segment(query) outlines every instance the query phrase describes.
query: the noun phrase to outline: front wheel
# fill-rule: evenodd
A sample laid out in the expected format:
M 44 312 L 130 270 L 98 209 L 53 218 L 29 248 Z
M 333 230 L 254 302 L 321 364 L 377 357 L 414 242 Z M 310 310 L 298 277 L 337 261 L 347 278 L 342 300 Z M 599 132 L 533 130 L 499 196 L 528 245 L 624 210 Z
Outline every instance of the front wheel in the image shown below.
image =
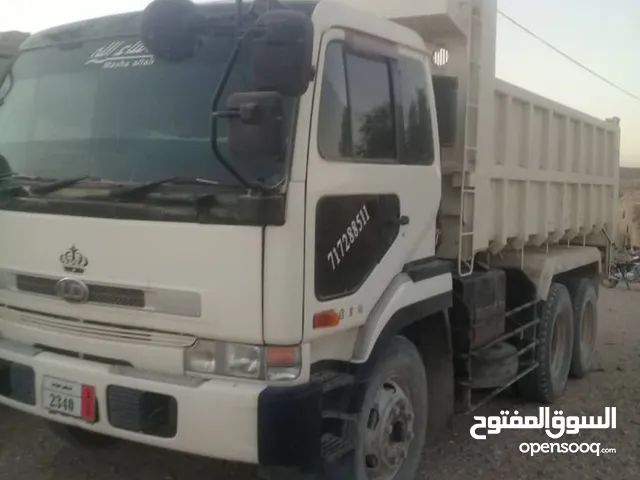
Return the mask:
M 365 388 L 364 397 L 357 424 L 355 452 L 340 463 L 339 471 L 343 478 L 355 480 L 414 480 L 417 475 L 426 438 L 427 418 L 427 377 L 425 367 L 421 356 L 414 344 L 404 337 L 395 337 L 376 365 Z M 336 478 L 332 473 L 332 467 L 327 467 L 326 478 Z

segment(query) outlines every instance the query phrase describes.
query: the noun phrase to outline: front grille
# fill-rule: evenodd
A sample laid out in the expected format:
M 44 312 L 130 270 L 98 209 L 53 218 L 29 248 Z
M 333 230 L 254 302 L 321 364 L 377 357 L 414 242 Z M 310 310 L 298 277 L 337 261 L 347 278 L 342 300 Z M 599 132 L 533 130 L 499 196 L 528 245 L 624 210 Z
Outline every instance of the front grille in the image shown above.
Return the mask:
M 144 292 L 140 290 L 92 285 L 88 285 L 90 291 L 89 302 L 91 302 L 121 306 L 144 308 L 145 306 L 145 299 Z
M 196 340 L 194 336 L 154 330 L 79 319 L 63 316 L 46 314 L 19 308 L 7 307 L 18 315 L 11 315 L 3 320 L 12 322 L 18 325 L 59 333 L 84 336 L 105 340 L 181 348 L 188 347 L 194 344 Z
M 45 278 L 41 278 L 22 275 L 18 275 L 16 279 L 18 290 L 28 292 L 44 295 L 56 296 L 55 285 L 56 287 L 57 280 Z
M 88 302 L 102 304 L 136 308 L 145 308 L 145 293 L 141 290 L 125 288 L 105 286 L 92 284 L 87 284 L 90 292 Z M 24 275 L 17 275 L 16 281 L 18 290 L 37 294 L 57 297 L 56 286 L 59 280 L 57 279 Z

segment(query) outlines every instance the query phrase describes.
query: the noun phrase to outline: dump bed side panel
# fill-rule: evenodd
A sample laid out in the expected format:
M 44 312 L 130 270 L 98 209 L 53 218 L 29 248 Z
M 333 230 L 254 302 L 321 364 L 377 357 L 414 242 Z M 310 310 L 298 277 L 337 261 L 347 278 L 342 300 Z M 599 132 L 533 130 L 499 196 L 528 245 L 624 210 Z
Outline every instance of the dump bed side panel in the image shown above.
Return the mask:
M 473 225 L 476 232 L 474 250 L 489 249 L 495 253 L 506 246 L 517 248 L 572 241 L 589 245 L 604 245 L 605 238 L 599 233 L 604 229 L 611 234 L 615 233 L 618 203 L 619 152 L 620 132 L 617 120 L 602 121 L 502 81 L 496 80 L 493 110 L 493 156 L 481 156 L 470 178 L 476 185 Z

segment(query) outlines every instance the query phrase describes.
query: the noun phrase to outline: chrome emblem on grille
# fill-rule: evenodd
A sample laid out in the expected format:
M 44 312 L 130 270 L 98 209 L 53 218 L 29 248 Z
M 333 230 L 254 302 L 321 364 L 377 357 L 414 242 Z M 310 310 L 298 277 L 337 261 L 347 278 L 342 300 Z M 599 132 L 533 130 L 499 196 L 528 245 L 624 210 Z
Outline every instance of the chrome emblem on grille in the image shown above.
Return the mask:
M 60 256 L 59 259 L 65 271 L 69 272 L 78 273 L 84 273 L 85 270 L 89 263 L 88 258 L 81 253 L 73 244 L 69 249 Z
M 89 300 L 90 292 L 88 286 L 80 280 L 72 278 L 64 278 L 57 282 L 56 287 L 55 286 L 56 293 L 59 297 L 70 303 L 85 303 Z

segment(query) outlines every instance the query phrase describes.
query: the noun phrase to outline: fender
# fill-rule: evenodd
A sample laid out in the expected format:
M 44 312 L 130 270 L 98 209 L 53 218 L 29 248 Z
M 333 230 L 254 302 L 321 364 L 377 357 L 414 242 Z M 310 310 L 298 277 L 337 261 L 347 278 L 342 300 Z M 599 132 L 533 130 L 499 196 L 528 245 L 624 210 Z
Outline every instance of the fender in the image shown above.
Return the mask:
M 409 264 L 404 270 L 393 279 L 373 309 L 366 322 L 360 329 L 355 345 L 352 363 L 359 364 L 367 362 L 382 335 L 393 335 L 403 328 L 416 321 L 437 313 L 448 310 L 452 305 L 452 275 L 450 269 L 438 264 L 434 269 L 434 263 L 430 262 L 429 268 Z
M 352 357 L 349 362 L 318 362 L 311 368 L 319 374 L 318 379 L 322 381 L 324 371 L 333 370 L 337 375 L 329 377 L 329 384 L 322 385 L 325 395 L 331 395 L 330 410 L 336 410 L 343 421 L 348 422 L 356 418 L 363 401 L 367 382 L 380 354 L 384 352 L 389 341 L 403 329 L 413 340 L 417 340 L 427 368 L 428 383 L 434 387 L 429 389 L 429 403 L 431 407 L 428 421 L 430 431 L 439 432 L 452 421 L 454 407 L 453 356 L 448 311 L 453 303 L 451 264 L 433 259 L 425 259 L 407 265 L 389 284 L 369 315 L 366 322 L 358 331 Z M 343 440 L 347 453 L 355 444 L 354 429 L 344 429 Z

